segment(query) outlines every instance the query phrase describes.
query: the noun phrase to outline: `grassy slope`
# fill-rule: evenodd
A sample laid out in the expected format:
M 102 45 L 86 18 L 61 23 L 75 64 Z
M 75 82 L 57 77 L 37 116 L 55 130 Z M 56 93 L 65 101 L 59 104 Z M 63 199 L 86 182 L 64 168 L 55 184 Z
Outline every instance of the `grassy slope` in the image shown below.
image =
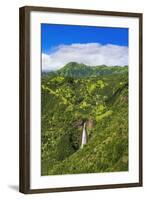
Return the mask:
M 42 88 L 42 175 L 59 174 L 65 174 L 97 172 L 101 172 L 124 171 L 128 170 L 128 97 L 127 74 L 128 73 L 122 74 L 104 76 L 99 76 L 95 78 L 89 78 L 88 81 L 83 79 L 76 79 L 60 78 L 45 76 L 42 79 L 42 83 L 45 87 Z M 93 124 L 92 128 L 87 128 L 88 136 L 88 142 L 82 150 L 80 148 L 82 129 L 82 122 L 88 120 L 89 116 L 93 119 Z M 90 104 L 97 102 L 96 95 L 98 92 L 98 102 L 100 102 L 100 106 Z M 104 107 L 103 112 L 99 108 Z M 83 93 L 87 87 L 86 94 Z M 57 91 L 58 87 L 62 91 Z M 95 113 L 96 107 L 98 108 Z

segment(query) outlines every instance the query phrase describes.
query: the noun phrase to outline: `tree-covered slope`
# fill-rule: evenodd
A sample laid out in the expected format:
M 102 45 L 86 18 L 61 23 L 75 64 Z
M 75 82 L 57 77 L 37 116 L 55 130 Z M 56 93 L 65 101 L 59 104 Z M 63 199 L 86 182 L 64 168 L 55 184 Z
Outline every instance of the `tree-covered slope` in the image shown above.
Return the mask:
M 42 75 L 42 142 L 42 175 L 63 174 L 103 172 L 124 171 L 128 170 L 128 72 L 127 67 L 121 68 L 111 67 L 112 70 L 105 66 L 99 67 L 93 67 L 81 66 L 81 68 L 75 63 L 69 63 L 68 65 L 54 73 L 47 73 Z M 80 148 L 81 144 L 82 131 L 84 122 L 86 122 L 86 128 L 88 136 L 87 144 L 82 149 Z M 102 75 L 103 67 L 105 72 Z M 91 72 L 95 69 L 96 73 Z M 69 70 L 69 74 L 65 72 Z M 84 77 L 82 71 L 84 71 Z

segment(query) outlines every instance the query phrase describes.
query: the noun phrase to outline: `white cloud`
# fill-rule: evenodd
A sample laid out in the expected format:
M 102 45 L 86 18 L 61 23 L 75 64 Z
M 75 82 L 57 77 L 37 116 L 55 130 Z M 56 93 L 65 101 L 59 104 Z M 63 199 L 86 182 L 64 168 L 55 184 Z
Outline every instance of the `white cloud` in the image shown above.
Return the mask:
M 82 44 L 76 43 L 78 44 L 65 45 L 61 45 L 55 48 L 55 52 L 54 52 L 50 54 L 46 54 L 42 53 L 42 70 L 45 71 L 50 71 L 59 69 L 69 62 L 74 62 L 83 63 L 90 66 L 100 65 L 104 64 L 108 66 L 113 66 L 117 65 L 121 66 L 128 65 L 128 47 L 115 45 L 110 44 L 104 45 L 102 45 L 98 43 L 90 43 Z

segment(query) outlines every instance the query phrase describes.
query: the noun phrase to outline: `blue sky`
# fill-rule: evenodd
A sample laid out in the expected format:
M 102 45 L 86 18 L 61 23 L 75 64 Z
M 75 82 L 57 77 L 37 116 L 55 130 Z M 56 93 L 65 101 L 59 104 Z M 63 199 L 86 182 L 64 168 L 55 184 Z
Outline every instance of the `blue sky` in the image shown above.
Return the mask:
M 65 25 L 46 24 L 42 24 L 41 27 L 41 32 L 42 38 L 41 36 L 42 52 L 45 53 L 49 53 L 50 49 L 56 46 L 63 44 L 82 43 L 92 43 L 109 44 L 113 44 L 123 46 L 128 46 L 128 29 L 126 28 L 117 28 L 97 27 L 85 26 Z
M 41 42 L 43 61 L 42 65 L 50 71 L 54 66 L 54 70 L 59 68 L 67 62 L 71 61 L 75 61 L 90 65 L 95 63 L 91 62 L 91 57 L 95 54 L 96 58 L 95 65 L 102 64 L 100 63 L 107 64 L 113 64 L 115 58 L 115 65 L 118 64 L 118 57 L 122 60 L 119 64 L 121 63 L 123 65 L 127 63 L 126 59 L 127 59 L 128 55 L 124 55 L 126 60 L 123 60 L 122 55 L 124 51 L 128 52 L 128 28 L 119 28 L 101 27 L 81 26 L 69 25 L 41 24 Z M 89 59 L 87 60 L 83 59 L 83 55 L 80 59 L 79 55 L 83 54 L 86 56 L 85 52 L 88 52 L 87 56 Z M 110 55 L 110 61 L 113 55 L 114 58 L 109 62 L 106 54 Z M 117 61 L 114 54 L 115 54 L 117 51 Z M 92 54 L 88 51 L 91 50 Z M 113 50 L 113 53 L 110 51 Z M 118 54 L 120 51 L 120 55 Z

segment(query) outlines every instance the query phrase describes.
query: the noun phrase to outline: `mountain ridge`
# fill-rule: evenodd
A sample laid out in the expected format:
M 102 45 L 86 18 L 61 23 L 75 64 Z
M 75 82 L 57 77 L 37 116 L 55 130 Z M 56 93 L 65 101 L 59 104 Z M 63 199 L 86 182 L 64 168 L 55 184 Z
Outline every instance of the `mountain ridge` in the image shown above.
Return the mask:
M 73 62 L 69 62 L 60 69 L 59 69 L 55 71 L 46 72 L 43 74 L 51 74 L 69 77 L 87 77 L 92 76 L 94 77 L 102 75 L 120 74 L 127 72 L 128 74 L 128 66 L 108 66 L 104 65 L 94 66 L 89 66 L 82 63 Z

